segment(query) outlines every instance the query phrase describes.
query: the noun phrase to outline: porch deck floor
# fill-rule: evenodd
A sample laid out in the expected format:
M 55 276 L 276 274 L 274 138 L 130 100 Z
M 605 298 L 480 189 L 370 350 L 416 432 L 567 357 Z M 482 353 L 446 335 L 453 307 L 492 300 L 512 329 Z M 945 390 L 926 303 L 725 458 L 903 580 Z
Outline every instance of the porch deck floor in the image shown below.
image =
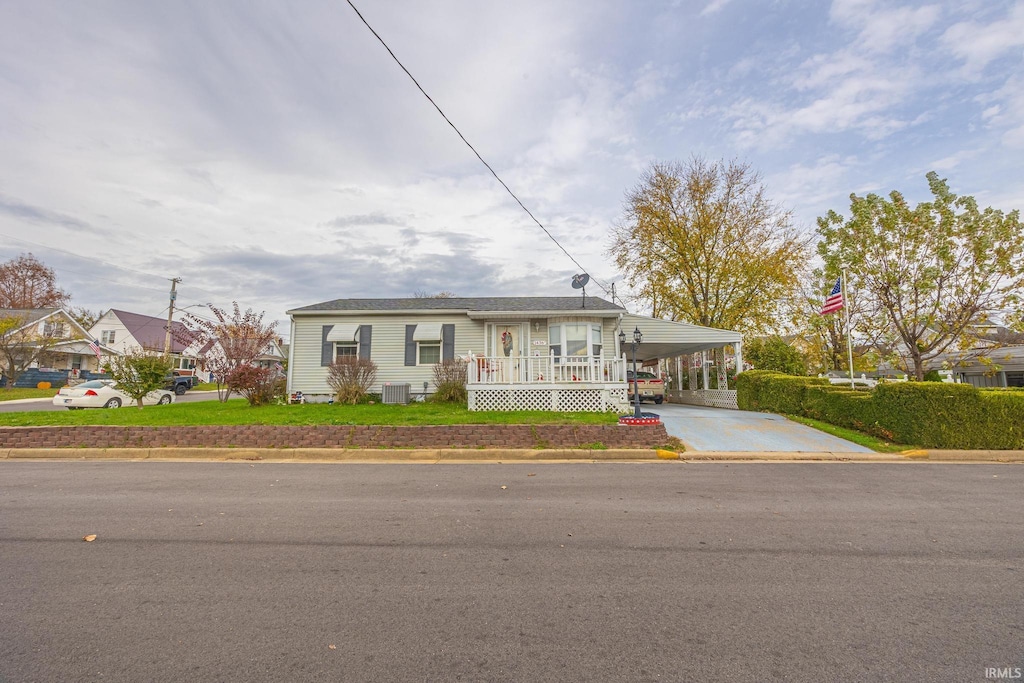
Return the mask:
M 653 405 L 645 403 L 642 410 L 659 414 L 669 434 L 682 440 L 688 450 L 697 451 L 807 452 L 836 452 L 871 453 L 870 449 L 791 421 L 780 415 L 718 408 L 672 404 Z

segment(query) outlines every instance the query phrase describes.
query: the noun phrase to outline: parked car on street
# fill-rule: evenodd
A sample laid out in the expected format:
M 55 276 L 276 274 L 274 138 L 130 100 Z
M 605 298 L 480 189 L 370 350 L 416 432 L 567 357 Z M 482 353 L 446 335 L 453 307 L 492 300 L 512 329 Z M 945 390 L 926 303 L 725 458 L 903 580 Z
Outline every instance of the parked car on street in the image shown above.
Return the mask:
M 638 390 L 641 403 L 645 400 L 653 400 L 656 404 L 660 404 L 664 401 L 665 385 L 663 380 L 652 373 L 643 371 L 637 371 L 635 381 L 632 370 L 627 370 L 627 379 L 628 383 L 627 392 L 628 399 L 631 403 L 634 399 L 634 386 Z
M 62 406 L 72 410 L 86 408 L 118 408 L 125 405 L 129 406 L 136 405 L 136 400 L 118 389 L 116 383 L 112 380 L 91 380 L 75 386 L 61 388 L 52 401 L 55 406 Z M 164 389 L 158 389 L 146 395 L 143 399 L 143 405 L 163 405 L 172 403 L 174 399 L 174 393 Z

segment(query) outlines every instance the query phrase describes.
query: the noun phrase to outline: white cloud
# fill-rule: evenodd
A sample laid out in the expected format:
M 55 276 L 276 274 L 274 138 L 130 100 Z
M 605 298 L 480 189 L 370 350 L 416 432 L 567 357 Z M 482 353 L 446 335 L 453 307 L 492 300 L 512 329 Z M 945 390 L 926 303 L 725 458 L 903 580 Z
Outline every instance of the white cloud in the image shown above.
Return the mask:
M 700 12 L 700 16 L 708 16 L 720 12 L 732 0 L 711 0 Z
M 231 0 L 210 4 L 134 4 L 124 0 L 89 6 L 42 1 L 0 4 L 0 230 L 0 260 L 30 248 L 57 268 L 79 304 L 157 314 L 166 304 L 166 277 L 182 275 L 182 303 L 239 301 L 282 318 L 284 307 L 349 295 L 402 295 L 418 289 L 455 289 L 459 294 L 560 292 L 575 267 L 491 177 L 343 2 L 308 0 L 300 12 Z M 1003 0 L 958 5 L 891 0 L 838 0 L 833 3 L 626 2 L 622 0 L 525 0 L 512 4 L 427 0 L 402 6 L 368 5 L 363 12 L 434 99 L 529 208 L 594 277 L 608 282 L 617 275 L 603 254 L 608 227 L 620 216 L 623 193 L 651 160 L 745 157 L 765 174 L 773 197 L 791 207 L 805 225 L 826 209 L 842 207 L 851 189 L 897 187 L 926 168 L 949 168 L 970 186 L 1012 199 L 1024 124 L 1019 25 L 1022 3 Z M 101 267 L 108 279 L 89 279 Z
M 959 22 L 946 29 L 941 38 L 942 45 L 963 61 L 963 68 L 966 74 L 973 75 L 980 73 L 988 64 L 1008 53 L 1014 53 L 1018 59 L 1024 46 L 1024 3 L 1016 2 L 1009 10 L 1006 16 L 997 16 L 987 23 L 971 20 Z

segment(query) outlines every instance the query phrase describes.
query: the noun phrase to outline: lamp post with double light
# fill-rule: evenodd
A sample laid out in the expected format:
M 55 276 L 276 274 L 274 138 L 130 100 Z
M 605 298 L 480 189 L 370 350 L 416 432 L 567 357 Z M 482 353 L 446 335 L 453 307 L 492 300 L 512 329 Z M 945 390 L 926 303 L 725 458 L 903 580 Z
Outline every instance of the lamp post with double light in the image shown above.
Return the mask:
M 643 416 L 641 411 L 636 361 L 636 353 L 637 345 L 642 341 L 643 335 L 637 326 L 633 334 L 631 342 L 633 372 L 632 377 L 634 401 L 635 405 L 634 418 L 642 418 Z M 618 336 L 620 343 L 620 348 L 625 345 L 626 339 L 626 333 L 621 330 Z

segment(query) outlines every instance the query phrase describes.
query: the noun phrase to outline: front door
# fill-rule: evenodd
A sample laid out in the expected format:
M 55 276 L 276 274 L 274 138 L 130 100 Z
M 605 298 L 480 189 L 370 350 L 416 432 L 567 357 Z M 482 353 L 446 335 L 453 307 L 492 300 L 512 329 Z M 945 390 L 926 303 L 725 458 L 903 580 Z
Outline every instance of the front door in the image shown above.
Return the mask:
M 500 377 L 499 381 L 511 382 L 520 381 L 519 373 L 522 351 L 522 324 L 493 324 L 492 328 L 490 356 L 498 358 L 496 364 L 499 369 Z

